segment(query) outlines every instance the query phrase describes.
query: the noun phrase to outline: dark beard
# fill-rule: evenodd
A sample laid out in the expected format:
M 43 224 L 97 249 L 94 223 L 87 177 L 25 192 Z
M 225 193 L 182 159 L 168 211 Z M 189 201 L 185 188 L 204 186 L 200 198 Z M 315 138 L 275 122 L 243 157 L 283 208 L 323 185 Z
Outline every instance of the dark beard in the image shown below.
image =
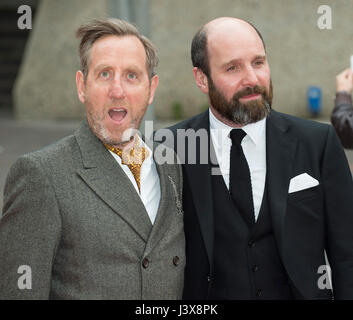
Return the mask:
M 221 116 L 237 125 L 245 125 L 259 121 L 266 117 L 270 113 L 271 109 L 273 91 L 272 86 L 272 80 L 270 83 L 270 87 L 269 91 L 263 86 L 248 87 L 234 94 L 233 98 L 229 102 L 224 96 L 215 86 L 210 76 L 208 79 L 209 95 L 211 105 Z M 262 98 L 247 102 L 248 103 L 240 103 L 239 98 L 252 94 L 261 94 Z

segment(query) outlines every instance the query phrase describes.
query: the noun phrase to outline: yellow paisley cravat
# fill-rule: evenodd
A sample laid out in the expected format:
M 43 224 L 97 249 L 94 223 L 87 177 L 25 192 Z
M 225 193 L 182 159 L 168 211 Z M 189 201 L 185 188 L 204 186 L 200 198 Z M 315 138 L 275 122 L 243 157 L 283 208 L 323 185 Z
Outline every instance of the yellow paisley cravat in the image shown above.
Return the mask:
M 148 150 L 144 146 L 140 146 L 136 138 L 135 139 L 134 145 L 129 152 L 129 150 L 126 151 L 107 144 L 104 144 L 106 148 L 119 156 L 122 160 L 122 164 L 128 165 L 128 167 L 132 173 L 134 177 L 138 187 L 140 193 L 140 176 L 141 168 L 143 161 L 147 158 L 149 154 Z

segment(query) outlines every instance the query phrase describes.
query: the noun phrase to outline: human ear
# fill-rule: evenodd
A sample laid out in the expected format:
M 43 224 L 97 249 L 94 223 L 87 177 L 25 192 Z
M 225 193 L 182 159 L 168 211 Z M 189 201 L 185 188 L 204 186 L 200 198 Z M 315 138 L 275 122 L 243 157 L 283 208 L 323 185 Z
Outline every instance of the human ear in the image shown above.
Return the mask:
M 81 102 L 81 103 L 85 103 L 85 85 L 84 76 L 82 72 L 83 71 L 78 70 L 76 73 L 76 82 L 78 97 Z
M 208 79 L 207 77 L 202 70 L 196 67 L 194 67 L 193 70 L 194 77 L 197 85 L 203 93 L 208 94 L 209 90 L 208 85 Z

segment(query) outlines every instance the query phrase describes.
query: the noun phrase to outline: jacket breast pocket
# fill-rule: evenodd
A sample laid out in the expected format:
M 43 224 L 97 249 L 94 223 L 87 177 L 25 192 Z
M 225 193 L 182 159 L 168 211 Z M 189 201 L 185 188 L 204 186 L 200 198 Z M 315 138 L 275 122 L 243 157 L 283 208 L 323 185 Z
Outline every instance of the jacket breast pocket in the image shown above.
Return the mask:
M 294 202 L 298 202 L 306 200 L 309 200 L 313 198 L 319 198 L 321 195 L 321 190 L 320 185 L 314 187 L 306 189 L 291 193 L 288 194 L 288 202 L 292 203 Z
M 286 221 L 290 230 L 295 233 L 293 236 L 296 242 L 298 242 L 297 232 L 299 231 L 302 237 L 303 241 L 312 237 L 313 229 L 317 234 L 317 238 L 320 239 L 319 234 L 322 234 L 324 227 L 324 203 L 322 195 L 322 190 L 320 186 L 317 186 L 288 194 Z M 305 248 L 308 243 L 304 243 L 301 245 Z

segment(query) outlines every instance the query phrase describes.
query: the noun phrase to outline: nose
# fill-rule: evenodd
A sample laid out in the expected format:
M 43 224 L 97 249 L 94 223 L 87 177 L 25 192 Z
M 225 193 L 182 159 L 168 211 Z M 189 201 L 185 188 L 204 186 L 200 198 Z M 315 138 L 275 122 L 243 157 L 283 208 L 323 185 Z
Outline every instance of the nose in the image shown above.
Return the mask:
M 112 81 L 111 86 L 109 92 L 109 97 L 112 99 L 121 99 L 125 97 L 125 95 L 123 87 L 119 79 L 114 79 L 114 81 Z
M 243 80 L 242 83 L 244 87 L 253 87 L 257 85 L 258 81 L 256 73 L 254 69 L 250 66 L 249 67 L 248 66 L 244 72 Z

